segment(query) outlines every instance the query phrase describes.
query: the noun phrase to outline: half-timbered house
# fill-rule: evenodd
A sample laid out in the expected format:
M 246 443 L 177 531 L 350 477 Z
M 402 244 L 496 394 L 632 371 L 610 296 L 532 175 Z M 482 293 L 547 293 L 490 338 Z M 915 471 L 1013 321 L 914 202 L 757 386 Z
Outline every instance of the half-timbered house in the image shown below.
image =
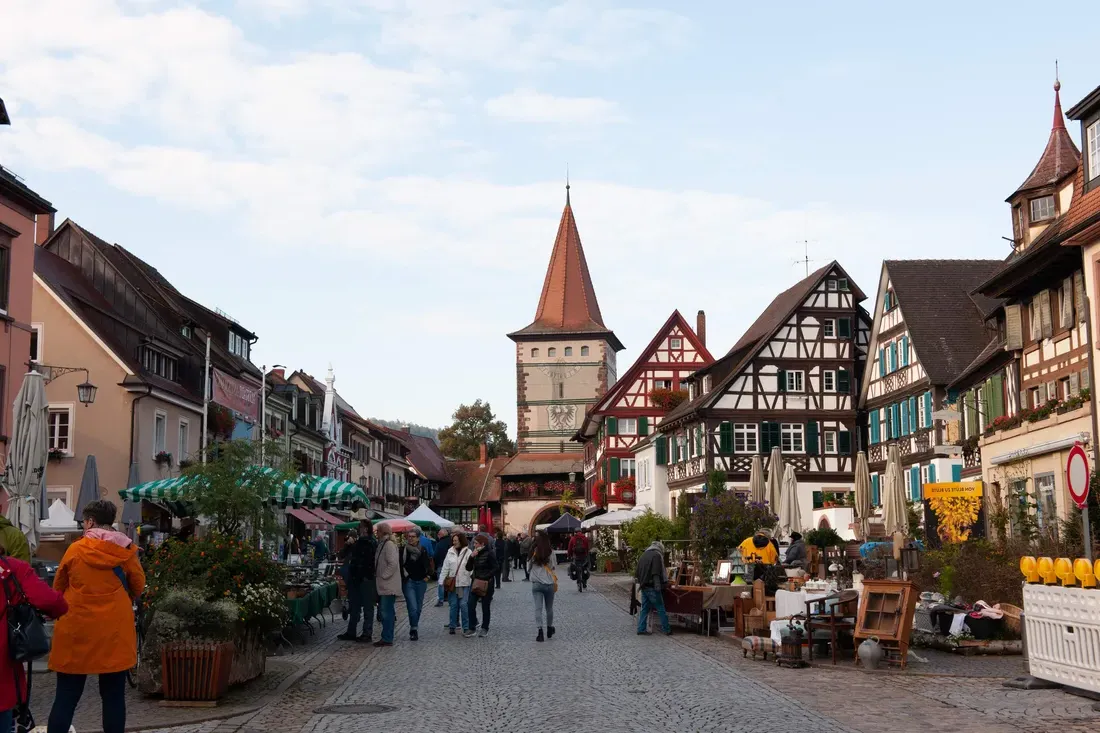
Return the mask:
M 777 296 L 724 357 L 697 371 L 687 380 L 688 400 L 669 413 L 658 427 L 657 460 L 668 465 L 668 485 L 674 510 L 679 495 L 701 496 L 710 471 L 724 471 L 727 487 L 747 491 L 752 456 L 761 454 L 767 470 L 772 446 L 781 448 L 784 463 L 795 467 L 805 527 L 813 525 L 814 492 L 847 492 L 853 485 L 857 427 L 856 397 L 867 351 L 870 315 L 859 305 L 866 297 L 835 260 Z
M 933 413 L 944 408 L 949 401 L 947 387 L 977 359 L 996 334 L 985 322 L 998 303 L 972 291 L 1003 264 L 998 260 L 888 260 L 883 263 L 879 282 L 870 349 L 860 396 L 860 407 L 868 413 L 868 461 L 871 472 L 873 504 L 878 505 L 889 445 L 897 444 L 904 472 L 903 483 L 910 501 L 920 501 L 924 483 L 961 480 L 962 457 L 945 449 L 949 425 L 933 418 Z
M 574 439 L 584 444 L 585 493 L 590 507 L 602 506 L 611 509 L 633 506 L 637 498 L 626 479 L 637 479 L 635 447 L 653 431 L 667 412 L 681 385 L 694 371 L 713 362 L 713 358 L 705 345 L 705 313 L 699 311 L 694 332 L 678 310 L 673 312 L 622 378 L 587 412 L 581 427 Z M 597 486 L 602 496 L 593 495 Z

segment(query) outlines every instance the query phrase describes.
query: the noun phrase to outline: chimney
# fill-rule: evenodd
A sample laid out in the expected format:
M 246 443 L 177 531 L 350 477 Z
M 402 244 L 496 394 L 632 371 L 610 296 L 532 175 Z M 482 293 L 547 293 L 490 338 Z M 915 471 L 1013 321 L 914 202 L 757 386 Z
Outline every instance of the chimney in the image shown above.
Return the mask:
M 55 213 L 35 215 L 35 245 L 42 245 L 53 233 L 55 229 Z
M 281 368 L 271 369 L 271 373 L 280 379 L 285 379 L 285 369 Z
M 706 346 L 706 316 L 704 310 L 699 310 L 697 314 L 697 319 L 696 334 L 704 347 Z
M 481 443 L 480 448 L 480 463 L 483 468 L 487 464 L 487 443 Z
M 403 424 L 401 427 L 402 431 L 407 434 L 411 434 L 411 428 L 409 424 Z

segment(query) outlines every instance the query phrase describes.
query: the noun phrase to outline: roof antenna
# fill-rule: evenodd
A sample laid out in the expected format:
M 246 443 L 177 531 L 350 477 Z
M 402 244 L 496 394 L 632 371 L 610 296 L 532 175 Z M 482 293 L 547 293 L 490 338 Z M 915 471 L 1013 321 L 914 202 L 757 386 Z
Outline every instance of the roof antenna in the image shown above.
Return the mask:
M 565 187 L 566 191 L 566 206 L 570 205 L 570 194 L 569 171 L 569 166 L 567 162 L 566 167 L 566 183 Z
M 805 276 L 809 277 L 809 263 L 814 262 L 808 255 L 808 246 L 810 242 L 809 238 L 802 241 L 804 248 L 804 257 L 795 260 L 793 264 L 803 264 L 805 268 Z

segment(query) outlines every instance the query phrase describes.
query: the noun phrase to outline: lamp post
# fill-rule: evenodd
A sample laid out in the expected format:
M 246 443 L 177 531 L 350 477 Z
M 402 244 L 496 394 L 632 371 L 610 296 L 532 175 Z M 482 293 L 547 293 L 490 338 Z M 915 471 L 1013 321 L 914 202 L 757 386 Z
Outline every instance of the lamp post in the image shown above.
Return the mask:
M 94 403 L 97 391 L 97 387 L 90 382 L 89 369 L 81 367 L 66 367 L 37 364 L 33 367 L 43 375 L 45 384 L 49 384 L 59 377 L 76 372 L 84 372 L 85 380 L 77 386 L 78 401 L 86 406 Z

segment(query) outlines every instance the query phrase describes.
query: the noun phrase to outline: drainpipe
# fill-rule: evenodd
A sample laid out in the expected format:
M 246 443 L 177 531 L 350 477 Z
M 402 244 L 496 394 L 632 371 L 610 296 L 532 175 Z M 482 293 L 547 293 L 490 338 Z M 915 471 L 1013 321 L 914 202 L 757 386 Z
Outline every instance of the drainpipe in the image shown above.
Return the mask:
M 128 472 L 134 463 L 135 456 L 136 434 L 136 423 L 137 403 L 143 399 L 150 396 L 153 388 L 152 385 L 146 385 L 146 393 L 137 396 L 132 400 L 131 407 L 131 439 Z
M 1084 299 L 1085 320 L 1088 354 L 1088 365 L 1090 380 L 1091 404 L 1090 403 L 1092 434 L 1091 438 L 1093 458 L 1092 467 L 1092 473 L 1100 469 L 1100 428 L 1098 428 L 1097 401 L 1095 393 L 1097 380 L 1096 376 L 1091 305 L 1087 292 Z M 1085 555 L 1090 564 L 1093 562 L 1092 541 L 1090 529 L 1088 502 L 1082 510 L 1083 532 Z M 1082 247 L 1082 259 L 1084 259 L 1084 251 Z

